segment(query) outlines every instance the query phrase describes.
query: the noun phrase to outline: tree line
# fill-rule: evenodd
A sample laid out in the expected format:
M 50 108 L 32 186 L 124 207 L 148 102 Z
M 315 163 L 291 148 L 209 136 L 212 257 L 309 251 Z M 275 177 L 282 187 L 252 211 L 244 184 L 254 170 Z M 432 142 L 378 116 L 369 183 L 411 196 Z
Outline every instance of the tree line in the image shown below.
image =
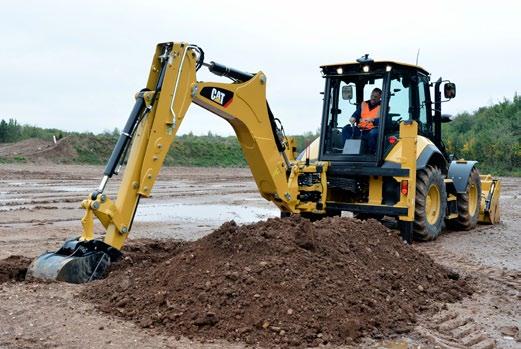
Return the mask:
M 2 119 L 0 121 L 0 143 L 8 143 L 15 142 L 31 138 L 51 139 L 55 135 L 58 139 L 63 137 L 66 132 L 56 129 L 46 129 L 35 126 L 26 125 L 22 125 L 18 123 L 15 119 L 10 118 L 6 120 Z
M 443 125 L 443 138 L 449 152 L 455 154 L 455 157 L 480 161 L 479 167 L 482 173 L 489 172 L 498 175 L 516 174 L 521 176 L 521 97 L 516 94 L 512 100 L 504 100 L 491 106 L 479 108 L 476 112 L 459 114 L 452 122 Z M 176 137 L 165 161 L 165 165 L 208 166 L 247 166 L 236 136 L 218 136 L 210 132 L 206 135 L 197 136 L 190 133 Z M 97 135 L 90 133 L 77 133 L 67 132 L 56 129 L 47 129 L 26 125 L 21 125 L 14 119 L 1 119 L 0 124 L 0 143 L 15 142 L 30 138 L 39 138 L 51 140 L 53 135 L 58 138 L 74 135 L 78 139 L 75 146 L 79 155 L 78 159 L 71 159 L 71 162 L 86 163 L 104 163 L 110 154 L 120 132 L 117 128 Z M 296 136 L 297 142 L 297 152 L 301 151 L 319 135 L 318 131 Z
M 480 108 L 472 113 L 464 113 L 459 115 L 451 122 L 443 125 L 442 133 L 448 151 L 455 154 L 457 158 L 476 160 L 480 162 L 478 166 L 482 173 L 489 172 L 499 175 L 506 174 L 521 175 L 521 97 L 516 94 L 512 100 L 504 100 L 494 105 Z

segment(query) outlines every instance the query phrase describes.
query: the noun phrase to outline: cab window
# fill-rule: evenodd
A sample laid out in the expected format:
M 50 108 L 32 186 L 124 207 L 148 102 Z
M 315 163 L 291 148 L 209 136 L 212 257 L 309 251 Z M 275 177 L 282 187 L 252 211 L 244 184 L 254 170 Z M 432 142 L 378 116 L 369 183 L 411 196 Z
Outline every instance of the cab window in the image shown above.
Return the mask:
M 357 102 L 356 85 L 351 82 L 340 81 L 340 88 L 339 93 L 342 94 L 342 90 L 350 86 L 352 93 L 352 98 L 349 100 L 343 98 L 339 98 L 339 108 L 341 112 L 338 116 L 338 127 L 342 127 L 348 124 L 351 117 L 355 112 L 357 108 L 356 100 Z
M 369 131 L 357 132 L 347 132 L 346 128 L 354 129 L 358 126 L 352 122 L 351 118 L 360 113 L 362 103 L 370 99 L 372 91 L 376 88 L 381 90 L 383 86 L 383 74 L 380 76 L 373 76 L 369 77 L 362 75 L 355 75 L 347 77 L 331 79 L 327 109 L 326 129 L 324 136 L 324 154 L 329 155 L 369 155 L 374 156 L 375 152 L 369 152 L 364 144 L 367 140 L 366 134 Z M 361 140 L 360 150 L 356 153 L 346 150 L 346 140 Z M 346 98 L 347 94 L 343 92 L 348 88 L 351 91 L 350 98 Z
M 412 115 L 410 106 L 411 94 L 411 89 L 406 77 L 400 76 L 391 80 L 390 89 L 390 94 L 388 114 L 391 120 L 394 124 L 398 123 L 403 120 L 407 120 L 411 119 Z
M 428 117 L 428 103 L 427 96 L 429 85 L 425 78 L 420 78 L 418 85 L 418 96 L 419 102 L 418 100 L 419 118 L 418 116 L 419 132 L 420 134 L 428 136 L 432 134 L 432 124 Z

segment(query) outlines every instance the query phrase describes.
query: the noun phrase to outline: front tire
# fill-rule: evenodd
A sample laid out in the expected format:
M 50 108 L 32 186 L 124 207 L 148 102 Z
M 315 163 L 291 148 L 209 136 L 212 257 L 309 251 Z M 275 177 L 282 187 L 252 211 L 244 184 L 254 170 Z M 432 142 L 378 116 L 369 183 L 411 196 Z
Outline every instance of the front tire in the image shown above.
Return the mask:
M 450 220 L 450 227 L 461 230 L 470 230 L 476 227 L 478 220 L 480 211 L 481 197 L 482 192 L 481 187 L 481 182 L 478 169 L 474 167 L 469 176 L 466 192 L 462 194 L 457 194 L 457 206 L 458 216 L 456 219 Z
M 415 239 L 423 241 L 435 240 L 444 228 L 445 215 L 447 204 L 447 197 L 443 174 L 439 168 L 428 165 L 425 169 L 417 171 L 415 210 L 415 219 L 413 227 L 413 232 Z

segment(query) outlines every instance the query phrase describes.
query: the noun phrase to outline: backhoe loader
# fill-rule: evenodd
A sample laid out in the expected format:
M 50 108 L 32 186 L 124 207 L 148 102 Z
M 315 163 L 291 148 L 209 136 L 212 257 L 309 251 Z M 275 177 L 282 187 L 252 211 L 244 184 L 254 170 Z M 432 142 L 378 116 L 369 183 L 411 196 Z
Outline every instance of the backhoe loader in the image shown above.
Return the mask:
M 261 195 L 279 207 L 282 216 L 297 214 L 314 219 L 350 211 L 360 218 L 389 216 L 396 218 L 403 240 L 432 240 L 438 236 L 446 223 L 462 229 L 473 229 L 478 222 L 494 224 L 499 221 L 498 201 L 501 183 L 489 175 L 480 177 L 475 161 L 455 160 L 446 150 L 441 138 L 441 123 L 451 119 L 441 114 L 441 84 L 446 100 L 455 97 L 455 84 L 440 79 L 431 85 L 429 73 L 420 67 L 389 61 L 374 61 L 366 55 L 355 62 L 320 66 L 325 83 L 321 135 L 305 152 L 297 156 L 294 139 L 286 136 L 280 121 L 274 115 L 266 99 L 267 76 L 262 72 L 248 73 L 213 62 L 205 63 L 203 50 L 196 45 L 170 42 L 158 44 L 152 62 L 146 87 L 136 94 L 136 102 L 108 161 L 99 187 L 81 203 L 86 212 L 81 220 L 83 230 L 80 237 L 66 241 L 58 251 L 43 254 L 34 261 L 29 269 L 29 277 L 52 279 L 81 283 L 103 277 L 110 263 L 120 258 L 123 245 L 129 234 L 140 199 L 150 197 L 164 159 L 192 102 L 227 120 L 233 128 Z M 374 150 L 367 146 L 367 137 L 344 139 L 343 129 L 350 126 L 350 117 L 376 87 L 382 91 L 377 130 L 377 145 Z M 112 200 L 104 192 L 108 180 L 119 173 L 126 160 L 126 166 L 116 200 Z M 205 82 L 196 80 L 196 72 L 203 66 L 216 75 L 229 78 L 231 83 Z M 100 221 L 105 231 L 102 238 L 94 235 L 94 218 Z M 434 102 L 430 96 L 431 87 L 434 92 Z

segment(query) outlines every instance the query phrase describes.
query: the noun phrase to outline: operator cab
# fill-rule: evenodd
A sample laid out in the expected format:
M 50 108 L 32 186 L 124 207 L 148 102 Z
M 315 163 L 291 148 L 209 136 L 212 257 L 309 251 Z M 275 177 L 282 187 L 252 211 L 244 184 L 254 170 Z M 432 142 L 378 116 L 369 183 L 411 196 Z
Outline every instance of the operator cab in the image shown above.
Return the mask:
M 363 166 L 380 165 L 387 154 L 399 138 L 399 124 L 403 121 L 416 120 L 419 126 L 418 134 L 434 140 L 434 134 L 429 86 L 429 73 L 420 67 L 388 61 L 375 62 L 366 56 L 353 63 L 347 63 L 321 66 L 325 82 L 324 103 L 319 160 L 352 163 L 357 163 Z M 363 103 L 369 100 L 372 92 L 376 89 L 382 90 L 378 114 L 372 130 L 361 129 L 359 124 L 352 124 L 352 116 L 361 113 Z M 361 132 L 350 132 L 348 128 L 358 128 Z

